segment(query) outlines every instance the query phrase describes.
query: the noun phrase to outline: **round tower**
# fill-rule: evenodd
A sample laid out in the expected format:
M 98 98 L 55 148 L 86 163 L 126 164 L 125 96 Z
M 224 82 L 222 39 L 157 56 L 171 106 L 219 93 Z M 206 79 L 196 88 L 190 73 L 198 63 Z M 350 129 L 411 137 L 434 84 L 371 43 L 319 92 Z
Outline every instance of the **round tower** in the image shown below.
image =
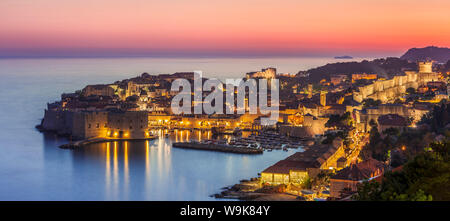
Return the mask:
M 431 61 L 427 61 L 425 62 L 421 62 L 417 63 L 419 64 L 419 73 L 432 73 L 432 63 Z

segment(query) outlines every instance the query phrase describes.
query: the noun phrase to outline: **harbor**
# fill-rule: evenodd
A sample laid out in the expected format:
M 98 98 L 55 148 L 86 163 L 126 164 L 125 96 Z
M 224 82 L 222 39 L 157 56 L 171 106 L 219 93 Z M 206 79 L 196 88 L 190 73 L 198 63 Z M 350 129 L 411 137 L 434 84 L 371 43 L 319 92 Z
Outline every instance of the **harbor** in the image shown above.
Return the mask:
M 299 149 L 298 152 L 308 148 L 304 146 L 311 144 L 312 140 L 308 139 L 296 138 L 281 136 L 274 132 L 259 132 L 261 133 L 255 133 L 230 136 L 232 135 L 215 136 L 212 140 L 210 136 L 206 139 L 192 140 L 183 142 L 183 141 L 173 143 L 173 147 L 190 149 L 225 152 L 245 154 L 261 154 L 265 151 L 270 152 L 274 150 L 279 150 L 288 151 L 288 149 Z M 164 135 L 168 136 L 169 134 Z

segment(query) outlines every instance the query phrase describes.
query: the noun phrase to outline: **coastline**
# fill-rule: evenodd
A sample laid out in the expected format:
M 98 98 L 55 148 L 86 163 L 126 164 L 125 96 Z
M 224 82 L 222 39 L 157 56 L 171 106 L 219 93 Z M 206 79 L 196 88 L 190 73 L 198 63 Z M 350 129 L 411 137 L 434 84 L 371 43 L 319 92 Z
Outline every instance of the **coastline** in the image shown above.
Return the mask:
M 242 180 L 237 184 L 230 186 L 222 188 L 223 191 L 210 196 L 219 199 L 231 199 L 243 201 L 300 201 L 303 199 L 296 195 L 286 192 L 284 185 L 280 188 L 277 187 L 263 186 L 260 181 L 260 178 L 252 178 L 249 180 Z

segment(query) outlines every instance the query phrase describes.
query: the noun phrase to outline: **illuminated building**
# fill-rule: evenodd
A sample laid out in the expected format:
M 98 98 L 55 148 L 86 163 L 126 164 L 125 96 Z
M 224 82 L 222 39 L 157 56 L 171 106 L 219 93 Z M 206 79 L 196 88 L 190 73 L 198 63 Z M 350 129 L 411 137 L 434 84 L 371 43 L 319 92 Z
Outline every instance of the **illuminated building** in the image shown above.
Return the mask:
M 367 181 L 382 175 L 386 166 L 381 162 L 380 162 L 371 158 L 370 159 L 357 164 L 353 164 L 339 171 L 335 175 L 330 178 L 330 196 L 336 198 L 340 197 L 341 193 L 344 189 L 348 189 L 352 192 L 355 192 L 357 190 L 357 186 L 364 181 Z
M 319 174 L 321 170 L 328 170 L 337 167 L 337 160 L 342 157 L 345 153 L 342 139 L 336 138 L 331 145 L 322 144 L 313 146 L 305 152 L 298 152 L 278 162 L 261 172 L 261 182 L 274 185 L 283 184 L 294 184 L 301 185 L 308 177 L 313 178 Z
M 276 69 L 274 68 L 268 68 L 264 69 L 260 70 L 262 71 L 254 72 L 250 72 L 246 74 L 246 78 L 248 79 L 253 78 L 264 78 L 269 79 L 276 78 Z
M 404 75 L 395 76 L 391 79 L 383 80 L 378 80 L 371 84 L 359 87 L 353 93 L 353 99 L 358 102 L 362 102 L 364 99 L 371 98 L 375 100 L 379 100 L 385 103 L 390 101 L 406 93 L 406 88 L 412 88 L 417 89 L 419 86 L 424 85 L 428 82 L 433 81 L 439 81 L 439 74 L 431 71 L 432 62 L 419 62 L 419 72 L 410 71 L 406 71 Z

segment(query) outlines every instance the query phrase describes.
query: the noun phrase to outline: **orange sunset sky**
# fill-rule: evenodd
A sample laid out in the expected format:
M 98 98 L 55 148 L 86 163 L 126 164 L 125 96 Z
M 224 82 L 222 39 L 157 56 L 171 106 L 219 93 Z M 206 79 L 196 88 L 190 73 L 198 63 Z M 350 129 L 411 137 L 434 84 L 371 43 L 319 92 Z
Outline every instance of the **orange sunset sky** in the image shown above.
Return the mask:
M 298 55 L 350 55 L 381 54 L 399 56 L 409 48 L 432 45 L 450 47 L 450 0 L 316 0 L 312 1 L 294 0 L 280 0 L 276 1 L 260 0 L 87 0 L 0 0 L 0 56 L 112 55 Z

